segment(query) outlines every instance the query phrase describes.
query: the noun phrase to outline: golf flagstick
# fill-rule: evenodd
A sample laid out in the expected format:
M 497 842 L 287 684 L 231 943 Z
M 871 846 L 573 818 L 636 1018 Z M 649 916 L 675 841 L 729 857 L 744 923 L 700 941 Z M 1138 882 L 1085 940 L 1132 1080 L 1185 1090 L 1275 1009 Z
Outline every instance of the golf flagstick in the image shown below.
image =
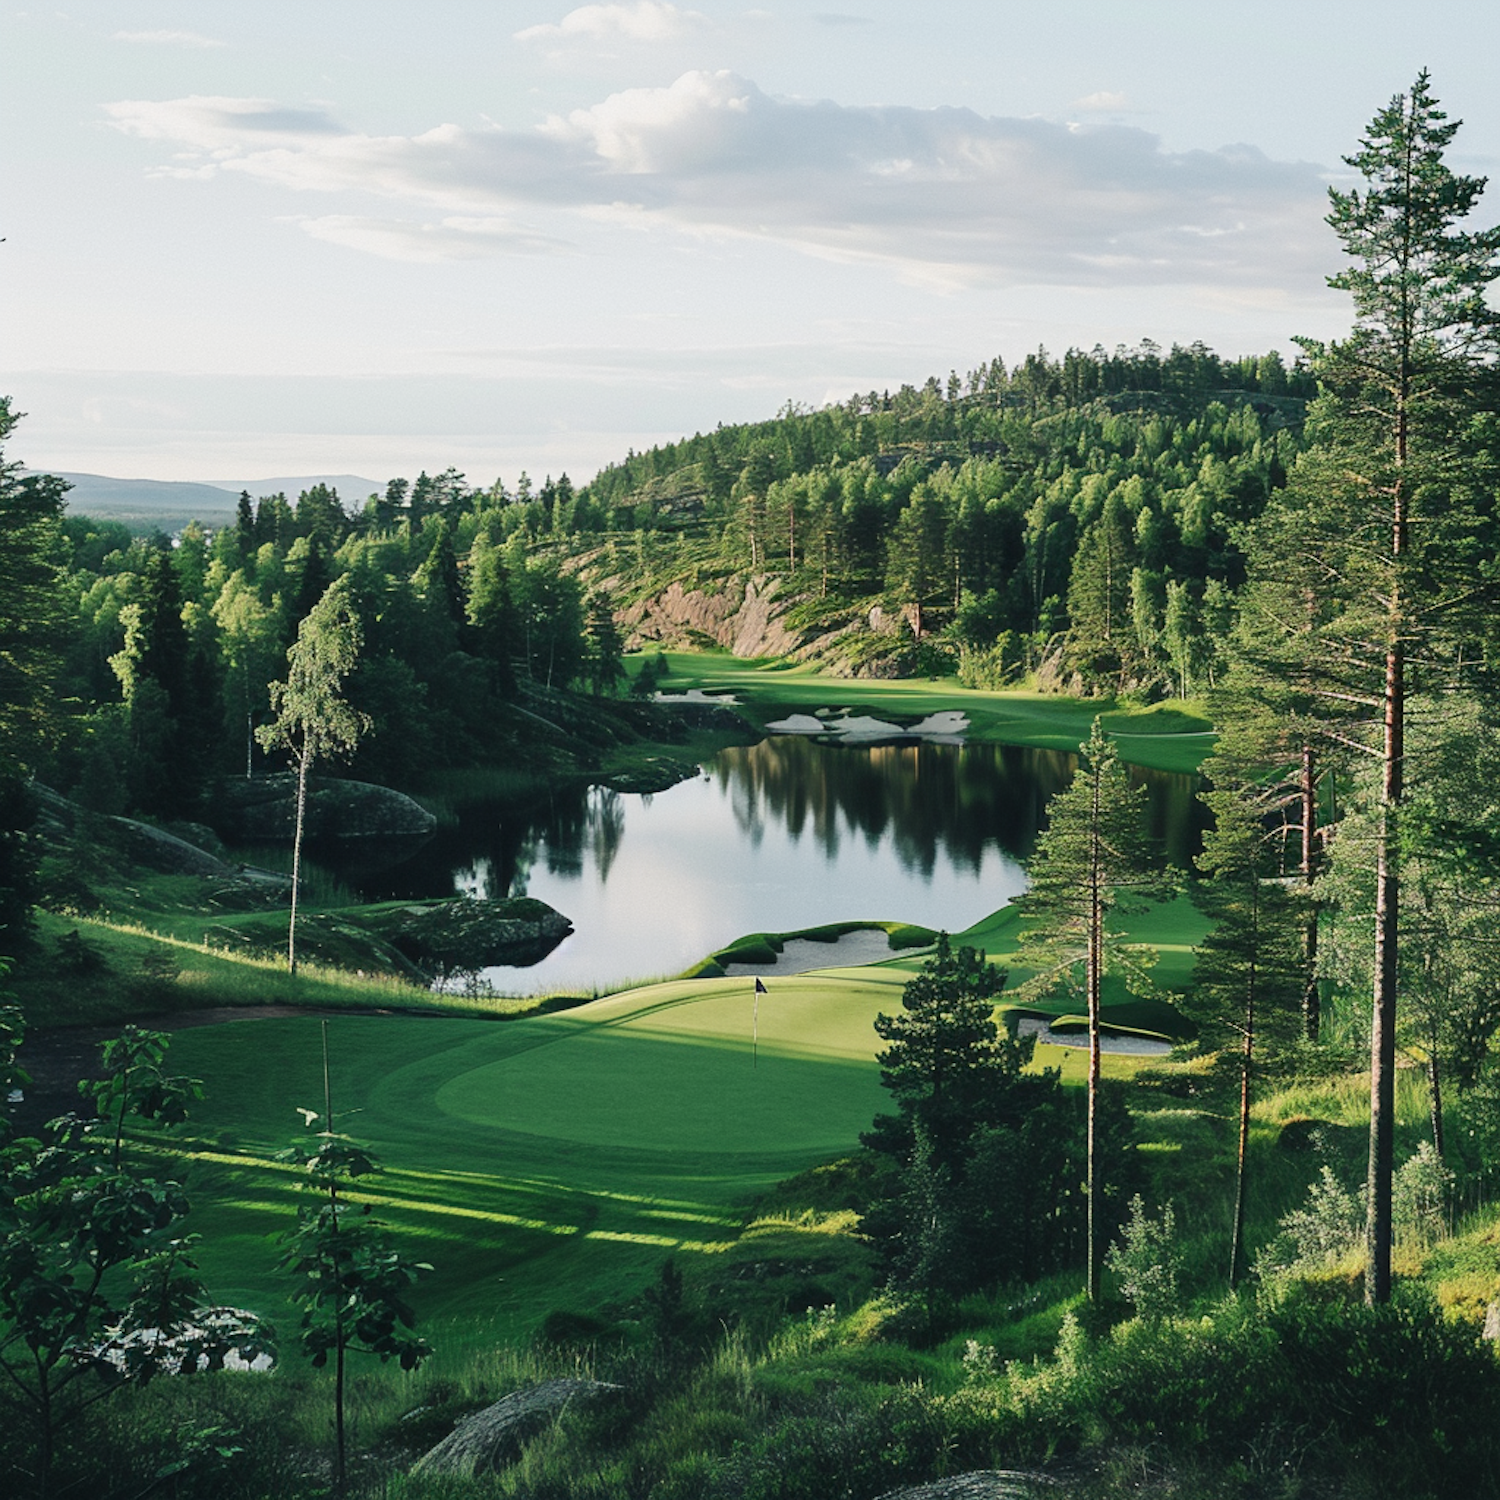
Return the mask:
M 755 979 L 753 1013 L 753 1068 L 758 1068 L 758 1004 L 760 995 L 768 992 L 761 979 L 759 977 Z

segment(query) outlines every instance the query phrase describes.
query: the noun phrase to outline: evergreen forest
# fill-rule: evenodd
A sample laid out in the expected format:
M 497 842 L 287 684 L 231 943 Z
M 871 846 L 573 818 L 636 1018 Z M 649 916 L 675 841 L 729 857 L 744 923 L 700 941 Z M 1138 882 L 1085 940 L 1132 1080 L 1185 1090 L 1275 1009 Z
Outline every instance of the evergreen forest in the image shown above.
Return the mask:
M 374 495 L 240 495 L 234 524 L 162 535 L 70 509 L 63 480 L 22 470 L 19 400 L 0 403 L 0 1470 L 17 1497 L 502 1496 L 518 1500 L 961 1500 L 965 1496 L 1332 1497 L 1500 1495 L 1500 1006 L 1492 979 L 1500 896 L 1500 230 L 1481 228 L 1484 182 L 1449 165 L 1454 132 L 1425 74 L 1374 117 L 1329 202 L 1351 332 L 1297 351 L 1223 358 L 1202 344 L 1037 352 L 631 453 L 592 477 L 475 485 L 454 469 L 395 478 Z M 429 835 L 476 791 L 536 801 L 567 785 L 661 794 L 793 712 L 839 705 L 911 726 L 958 710 L 972 738 L 1066 754 L 1019 896 L 971 927 L 931 931 L 884 912 L 881 962 L 774 978 L 788 942 L 836 942 L 861 922 L 743 936 L 691 969 L 613 994 L 497 994 L 477 937 L 546 920 L 524 896 L 365 903 L 318 865 L 317 820 L 358 814 Z M 1148 834 L 1140 765 L 1191 776 L 1204 830 L 1187 863 L 1170 864 Z M 625 1076 L 636 1113 L 608 1114 Z

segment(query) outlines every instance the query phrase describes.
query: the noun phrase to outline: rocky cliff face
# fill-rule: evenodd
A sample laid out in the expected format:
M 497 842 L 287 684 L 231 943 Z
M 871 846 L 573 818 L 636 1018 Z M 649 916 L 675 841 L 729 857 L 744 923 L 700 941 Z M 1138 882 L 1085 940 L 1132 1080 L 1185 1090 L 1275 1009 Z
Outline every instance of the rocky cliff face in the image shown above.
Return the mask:
M 789 629 L 780 615 L 788 601 L 780 598 L 781 580 L 754 576 L 742 582 L 733 579 L 720 593 L 686 588 L 676 581 L 660 594 L 629 607 L 620 616 L 630 650 L 649 644 L 700 643 L 704 636 L 740 657 L 790 656 L 806 643 L 806 634 Z
M 477 971 L 493 965 L 529 965 L 538 961 L 574 930 L 567 918 L 542 901 L 524 897 L 498 901 L 463 898 L 352 912 L 351 916 L 359 925 L 385 939 L 430 978 Z

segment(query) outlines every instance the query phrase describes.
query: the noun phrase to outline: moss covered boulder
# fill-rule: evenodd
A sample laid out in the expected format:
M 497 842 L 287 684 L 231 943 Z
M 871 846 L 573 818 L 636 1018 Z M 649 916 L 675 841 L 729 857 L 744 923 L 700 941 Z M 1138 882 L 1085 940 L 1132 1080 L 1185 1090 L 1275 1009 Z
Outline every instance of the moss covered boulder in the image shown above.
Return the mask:
M 495 965 L 524 966 L 537 962 L 574 930 L 567 918 L 542 901 L 524 897 L 498 901 L 464 898 L 422 902 L 391 903 L 346 910 L 342 915 L 386 942 L 422 972 L 437 977 L 454 973 L 474 972 Z
M 413 799 L 391 788 L 355 781 L 313 776 L 309 781 L 305 833 L 309 840 L 363 840 L 425 838 L 437 827 L 435 817 Z M 224 784 L 213 808 L 217 831 L 231 843 L 269 843 L 289 841 L 295 836 L 296 777 L 284 773 Z

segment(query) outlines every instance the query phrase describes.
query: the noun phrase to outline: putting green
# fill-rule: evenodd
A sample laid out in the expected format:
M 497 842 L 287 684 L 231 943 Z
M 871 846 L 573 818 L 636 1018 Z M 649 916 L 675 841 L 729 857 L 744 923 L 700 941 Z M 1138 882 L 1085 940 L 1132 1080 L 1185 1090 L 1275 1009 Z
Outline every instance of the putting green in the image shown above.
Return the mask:
M 883 1103 L 877 1075 L 869 1063 L 878 1044 L 872 1025 L 876 1013 L 898 1007 L 905 974 L 856 971 L 773 980 L 758 1001 L 744 979 L 703 980 L 653 986 L 534 1023 L 552 1033 L 546 1046 L 464 1070 L 436 1090 L 435 1106 L 449 1117 L 589 1145 L 629 1145 L 638 1150 L 734 1153 L 829 1152 L 847 1147 Z

